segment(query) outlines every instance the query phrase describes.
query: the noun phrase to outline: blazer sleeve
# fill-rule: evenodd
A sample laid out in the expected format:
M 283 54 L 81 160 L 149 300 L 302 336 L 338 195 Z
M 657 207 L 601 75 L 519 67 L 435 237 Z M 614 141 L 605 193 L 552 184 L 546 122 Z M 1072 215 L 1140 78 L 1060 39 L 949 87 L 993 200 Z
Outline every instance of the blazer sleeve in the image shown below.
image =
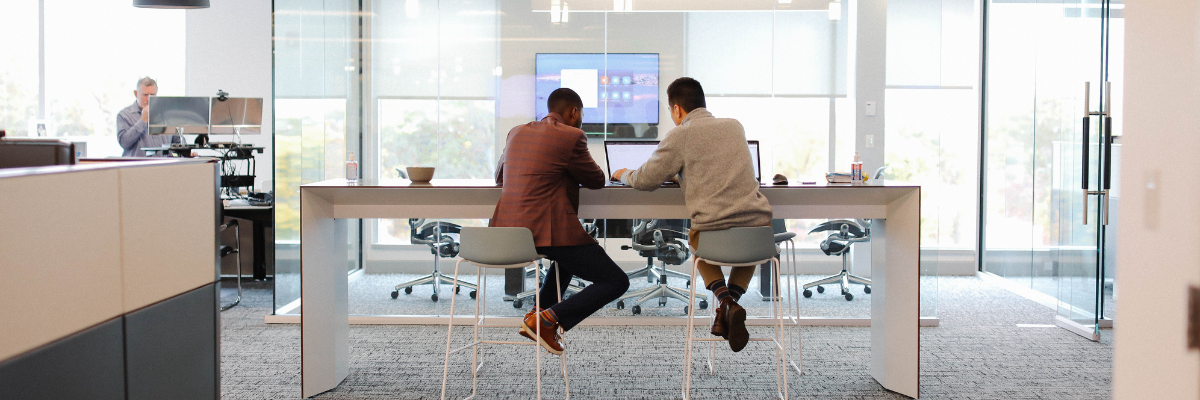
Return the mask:
M 567 172 L 571 179 L 576 182 L 589 189 L 598 189 L 604 187 L 606 179 L 605 174 L 594 160 L 589 151 L 587 145 L 586 135 L 579 134 L 572 150 L 571 157 L 567 166 Z

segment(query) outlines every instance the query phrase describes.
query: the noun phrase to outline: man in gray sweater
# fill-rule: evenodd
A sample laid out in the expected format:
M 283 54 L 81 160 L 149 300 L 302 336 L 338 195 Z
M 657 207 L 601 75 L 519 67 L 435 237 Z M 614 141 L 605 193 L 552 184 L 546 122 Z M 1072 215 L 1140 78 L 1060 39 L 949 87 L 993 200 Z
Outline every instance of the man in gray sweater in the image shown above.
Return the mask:
M 735 227 L 769 226 L 773 213 L 767 199 L 760 193 L 742 125 L 736 119 L 716 118 L 706 110 L 702 86 L 694 79 L 685 77 L 675 80 L 666 90 L 672 119 L 677 127 L 671 130 L 646 163 L 636 170 L 621 169 L 614 172 L 612 177 L 638 190 L 653 191 L 675 176 L 680 183 L 691 218 L 690 244 L 695 250 L 701 232 L 723 230 Z M 733 267 L 727 284 L 720 266 L 699 262 L 696 267 L 718 303 L 712 334 L 726 338 L 735 353 L 745 347 L 749 337 L 745 325 L 746 311 L 737 303 L 753 276 L 754 267 Z

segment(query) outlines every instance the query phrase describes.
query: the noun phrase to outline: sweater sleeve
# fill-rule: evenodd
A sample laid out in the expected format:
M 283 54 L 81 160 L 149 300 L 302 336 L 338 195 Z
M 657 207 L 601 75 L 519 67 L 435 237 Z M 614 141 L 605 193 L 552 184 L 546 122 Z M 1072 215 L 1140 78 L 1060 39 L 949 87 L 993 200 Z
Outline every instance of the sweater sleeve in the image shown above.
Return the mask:
M 676 132 L 663 140 L 647 162 L 635 171 L 628 174 L 626 183 L 638 190 L 653 191 L 660 187 L 662 183 L 681 172 L 684 162 L 682 132 Z

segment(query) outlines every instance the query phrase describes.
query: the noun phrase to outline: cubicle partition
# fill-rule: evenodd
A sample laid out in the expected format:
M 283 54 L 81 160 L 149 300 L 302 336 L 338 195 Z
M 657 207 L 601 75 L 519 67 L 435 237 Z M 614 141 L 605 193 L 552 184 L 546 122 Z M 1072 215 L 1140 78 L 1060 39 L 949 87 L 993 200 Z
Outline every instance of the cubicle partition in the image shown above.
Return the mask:
M 0 370 L 0 384 L 5 399 L 219 399 L 219 329 L 216 237 L 219 213 L 217 198 L 217 164 L 211 160 L 140 160 L 0 170 L 0 284 Z

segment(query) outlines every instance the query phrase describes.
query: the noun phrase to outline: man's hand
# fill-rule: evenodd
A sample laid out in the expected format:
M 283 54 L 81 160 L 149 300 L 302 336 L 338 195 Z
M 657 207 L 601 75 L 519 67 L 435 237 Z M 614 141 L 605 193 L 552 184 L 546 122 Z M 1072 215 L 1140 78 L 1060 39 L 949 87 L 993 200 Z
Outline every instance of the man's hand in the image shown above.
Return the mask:
M 611 178 L 613 182 L 614 181 L 621 181 L 621 180 L 626 174 L 630 173 L 630 170 L 625 168 L 621 168 L 614 172 Z
M 142 109 L 141 116 L 141 120 L 144 122 L 148 123 L 149 108 L 148 105 Z

